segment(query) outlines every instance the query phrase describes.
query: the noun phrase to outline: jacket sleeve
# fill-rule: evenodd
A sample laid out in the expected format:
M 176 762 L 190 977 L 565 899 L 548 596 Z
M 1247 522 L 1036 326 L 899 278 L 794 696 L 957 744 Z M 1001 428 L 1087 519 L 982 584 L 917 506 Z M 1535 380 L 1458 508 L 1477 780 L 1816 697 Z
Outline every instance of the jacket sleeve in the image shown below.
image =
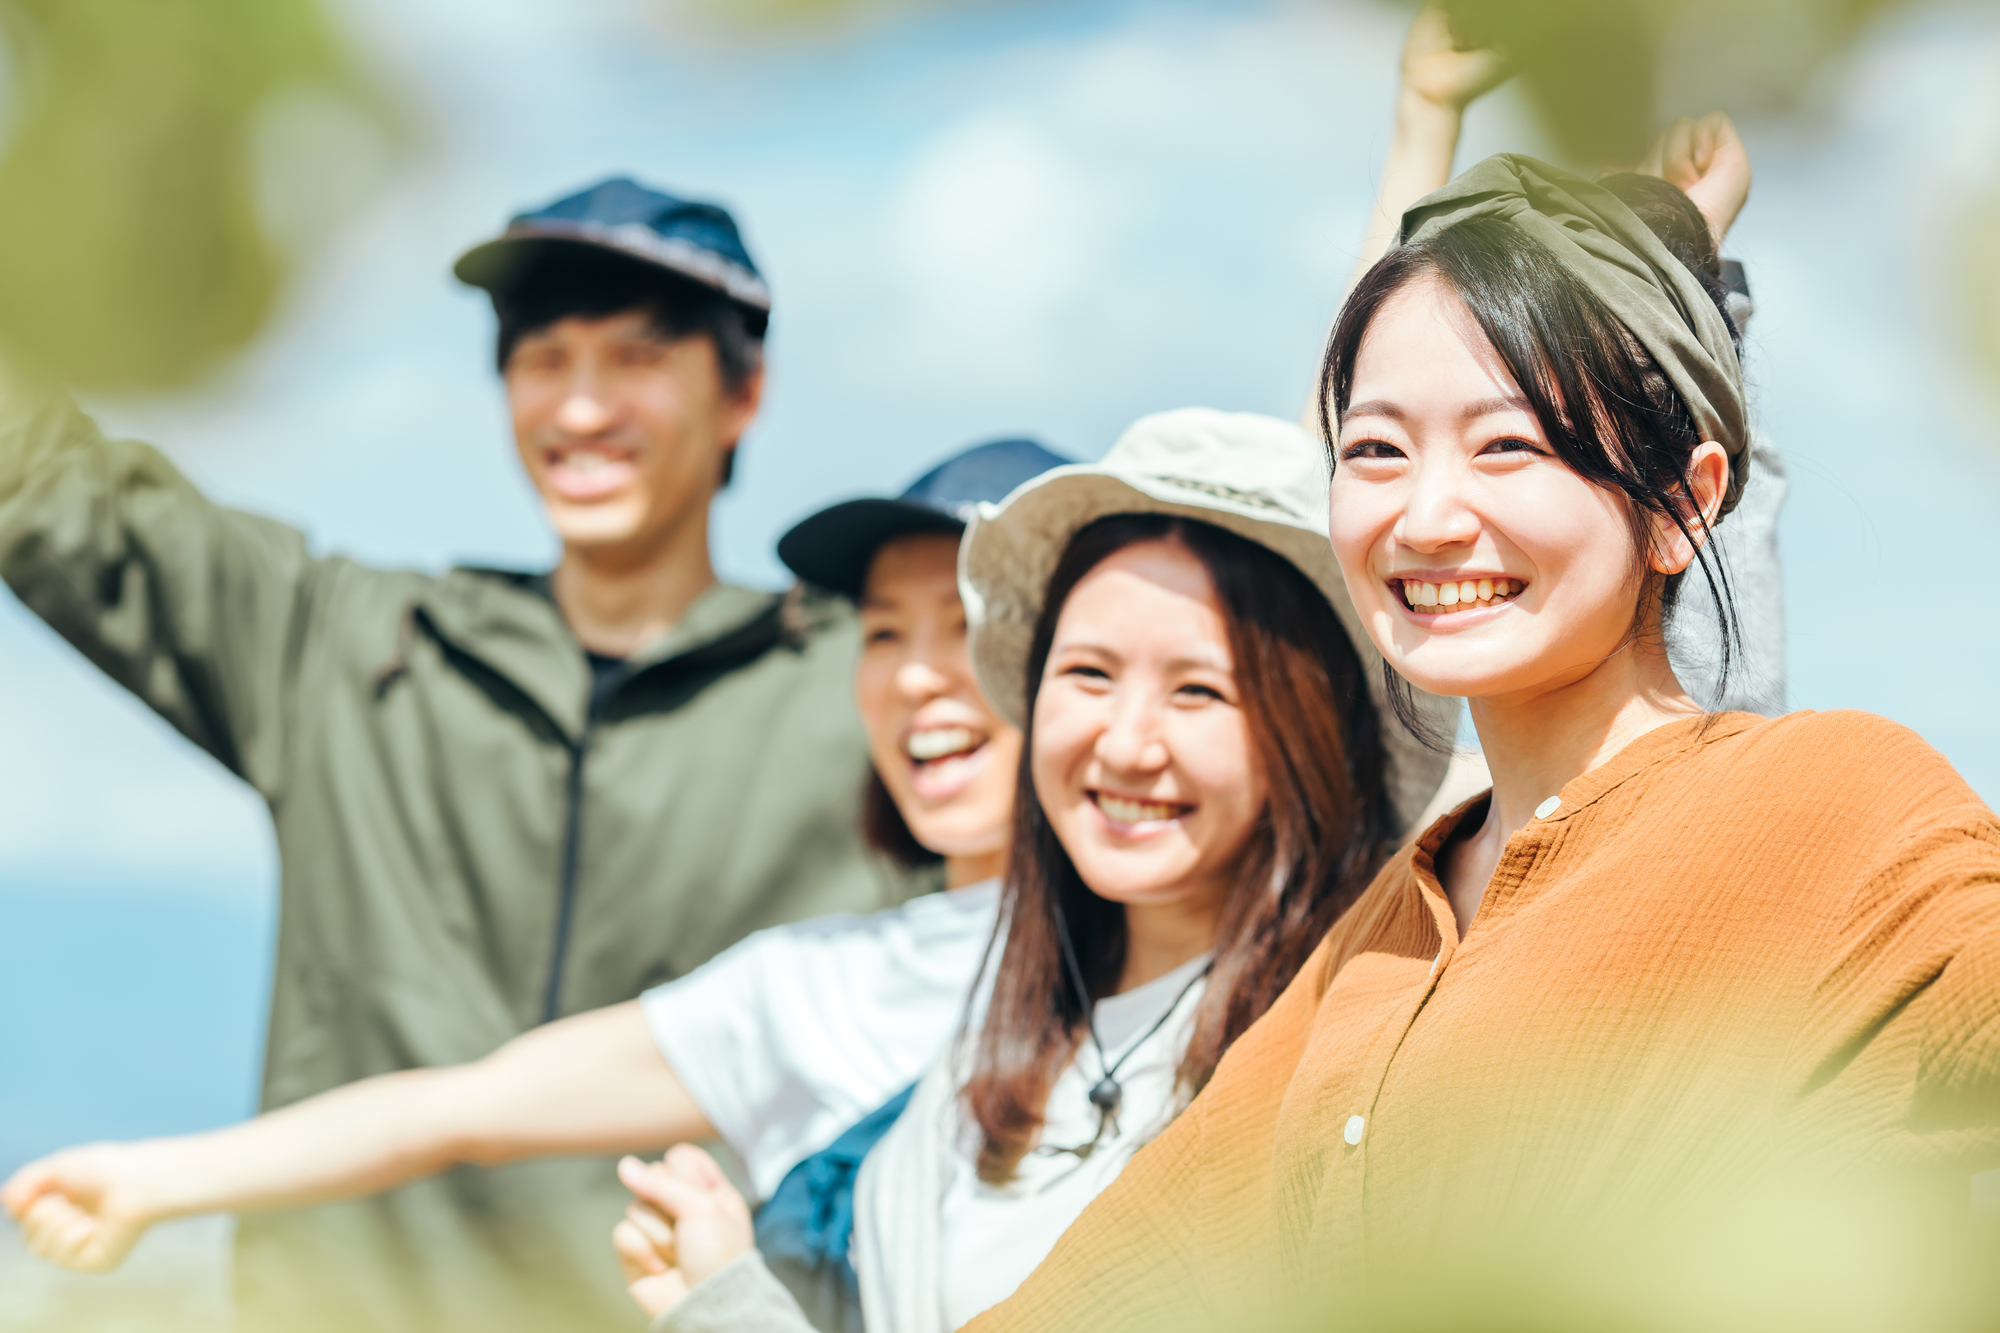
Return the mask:
M 300 532 L 208 501 L 157 451 L 143 444 L 107 440 L 64 394 L 0 376 L 0 575 L 28 607 L 112 678 L 137 695 L 197 745 L 270 797 L 283 763 L 281 726 L 288 662 L 296 660 L 306 590 L 316 568 Z
M 752 1249 L 691 1289 L 682 1302 L 659 1317 L 651 1326 L 656 1333 L 817 1333 L 792 1296 L 764 1264 L 758 1250 Z

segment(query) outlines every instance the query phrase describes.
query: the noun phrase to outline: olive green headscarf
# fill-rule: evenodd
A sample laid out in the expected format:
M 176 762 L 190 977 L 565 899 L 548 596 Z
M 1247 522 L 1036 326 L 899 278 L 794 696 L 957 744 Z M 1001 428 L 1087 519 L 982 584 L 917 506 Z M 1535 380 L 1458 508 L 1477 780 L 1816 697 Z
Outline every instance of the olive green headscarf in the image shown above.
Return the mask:
M 1505 220 L 1539 243 L 1588 287 L 1648 350 L 1687 405 L 1703 438 L 1721 444 L 1730 459 L 1732 477 L 1720 512 L 1727 515 L 1740 498 L 1750 467 L 1750 433 L 1740 364 L 1726 322 L 1697 278 L 1618 197 L 1588 180 L 1521 154 L 1500 154 L 1485 159 L 1405 212 L 1399 238 L 1403 244 L 1425 240 L 1460 222 L 1485 216 Z

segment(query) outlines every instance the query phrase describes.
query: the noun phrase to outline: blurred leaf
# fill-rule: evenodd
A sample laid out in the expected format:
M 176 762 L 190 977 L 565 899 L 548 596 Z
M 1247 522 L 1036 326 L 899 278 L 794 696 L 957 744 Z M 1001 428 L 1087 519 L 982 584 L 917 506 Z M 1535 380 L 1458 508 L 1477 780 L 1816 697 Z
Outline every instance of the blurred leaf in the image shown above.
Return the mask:
M 1465 46 L 1494 46 L 1510 54 L 1522 89 L 1560 145 L 1573 156 L 1593 164 L 1637 160 L 1650 138 L 1655 115 L 1656 77 L 1666 12 L 1676 0 L 1455 0 L 1449 6 L 1454 28 Z
M 2000 196 L 1991 196 L 1971 209 L 1967 222 L 1961 294 L 1968 337 L 1974 351 L 1988 372 L 1990 385 L 2000 389 Z
M 1848 48 L 1867 24 L 1912 0 L 1443 0 L 1464 46 L 1499 45 L 1513 57 L 1520 86 L 1564 154 L 1586 168 L 1637 160 L 1667 118 L 1715 109 L 1792 108 L 1819 67 Z M 715 32 L 774 33 L 899 9 L 925 7 L 946 0 L 650 0 L 659 8 Z M 951 0 L 964 9 L 993 0 Z M 1412 13 L 1423 0 L 1401 0 Z M 1676 104 L 1662 106 L 1664 89 Z
M 800 31 L 810 34 L 886 13 L 929 6 L 940 0 L 652 0 L 659 10 L 672 19 L 712 36 L 757 38 Z M 993 0 L 955 0 L 961 7 Z
M 1538 1218 L 1510 1208 L 1503 1224 L 1490 1215 L 1457 1217 L 1408 1251 L 1396 1251 L 1372 1236 L 1366 1263 L 1343 1270 L 1339 1283 L 1312 1274 L 1271 1309 L 1232 1323 L 1252 1333 L 1768 1333 L 1796 1330 L 1828 1333 L 1991 1333 L 2000 1304 L 2000 1236 L 1966 1215 L 1962 1189 L 1942 1191 L 1936 1181 L 1857 1175 L 1847 1179 L 1770 1179 L 1680 1216 L 1608 1196 L 1580 1216 Z M 1286 1280 L 1254 1266 L 1219 1290 L 1242 1306 L 1241 1293 L 1286 1292 Z M 1193 1333 L 1214 1326 L 1206 1320 L 1160 1321 L 1167 1333 Z
M 260 111 L 275 92 L 307 83 L 330 89 L 365 116 L 375 116 L 312 0 L 0 0 L 0 22 L 14 58 L 10 130 L 0 174 L 0 344 L 9 356 L 71 383 L 90 388 L 162 387 L 186 381 L 253 337 L 272 309 L 285 265 L 260 215 L 254 136 Z
M 1907 0 L 1447 0 L 1455 29 L 1467 44 L 1496 44 L 1513 54 L 1523 90 L 1560 148 L 1579 164 L 1593 166 L 1634 161 L 1667 119 L 1717 109 L 1795 109 L 1814 72 L 1851 46 L 1864 27 Z M 1663 105 L 1662 89 L 1669 91 L 1675 105 Z

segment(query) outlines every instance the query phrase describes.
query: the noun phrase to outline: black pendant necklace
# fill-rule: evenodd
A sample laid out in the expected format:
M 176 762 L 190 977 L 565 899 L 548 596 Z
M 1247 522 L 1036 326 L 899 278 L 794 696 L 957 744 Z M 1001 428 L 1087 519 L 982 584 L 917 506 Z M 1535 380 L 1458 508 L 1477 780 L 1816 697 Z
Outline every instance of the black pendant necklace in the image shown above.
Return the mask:
M 1157 1020 L 1114 1062 L 1110 1061 L 1095 1025 L 1095 1003 L 1091 998 L 1067 928 L 1065 915 L 1058 906 L 1055 914 L 1060 945 L 1069 977 L 1085 1013 L 1087 1028 L 1100 1063 L 1101 1077 L 1088 1091 L 1088 1100 L 1099 1113 L 1098 1129 L 1090 1142 L 1075 1148 L 1043 1148 L 1045 1152 L 1068 1153 L 1087 1161 L 1108 1132 L 1115 1133 L 1118 1113 L 1122 1104 L 1122 1088 L 1116 1077 L 1119 1068 L 1156 1033 L 1162 1028 L 1196 984 L 1206 978 L 1212 967 L 1212 960 L 1191 978 Z

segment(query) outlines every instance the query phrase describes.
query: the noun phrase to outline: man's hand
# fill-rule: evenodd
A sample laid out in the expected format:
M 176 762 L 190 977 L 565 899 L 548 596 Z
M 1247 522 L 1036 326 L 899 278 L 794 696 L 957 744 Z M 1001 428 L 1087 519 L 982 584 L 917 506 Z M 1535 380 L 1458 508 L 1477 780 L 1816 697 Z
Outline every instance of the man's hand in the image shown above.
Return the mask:
M 1693 200 L 1706 219 L 1718 248 L 1747 200 L 1753 183 L 1747 152 L 1731 121 L 1723 112 L 1714 111 L 1697 121 L 1684 117 L 1676 119 L 1653 148 L 1642 170 L 1681 188 Z
M 22 1167 L 0 1189 L 0 1203 L 20 1224 L 29 1249 L 48 1261 L 83 1272 L 106 1272 L 116 1267 L 147 1227 L 159 1218 L 146 1202 L 143 1144 L 101 1144 L 67 1150 Z
M 619 1178 L 637 1197 L 613 1232 L 613 1242 L 633 1300 L 650 1320 L 675 1307 L 693 1288 L 755 1246 L 750 1209 L 711 1157 L 700 1149 L 684 1143 L 670 1150 L 659 1164 L 647 1164 L 632 1156 L 620 1160 Z
M 1490 49 L 1458 49 L 1447 14 L 1441 4 L 1433 2 L 1423 6 L 1407 35 L 1402 54 L 1401 71 L 1402 88 L 1408 93 L 1457 113 L 1504 80 L 1511 73 L 1503 55 Z

